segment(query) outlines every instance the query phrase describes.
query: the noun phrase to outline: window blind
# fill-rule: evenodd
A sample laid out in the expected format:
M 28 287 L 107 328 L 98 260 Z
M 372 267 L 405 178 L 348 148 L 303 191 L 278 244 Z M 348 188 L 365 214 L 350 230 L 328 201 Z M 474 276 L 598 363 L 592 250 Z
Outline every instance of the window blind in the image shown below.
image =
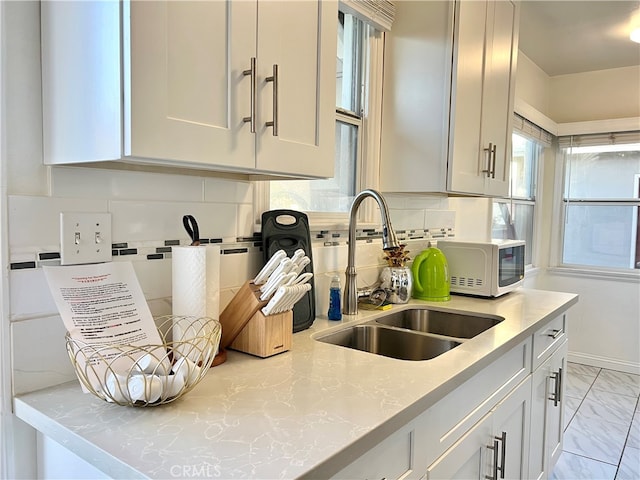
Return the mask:
M 559 147 L 562 148 L 577 147 L 607 145 L 616 145 L 640 143 L 640 131 L 632 131 L 628 132 L 622 132 L 595 134 L 562 136 L 558 138 Z
M 536 125 L 525 118 L 514 112 L 513 129 L 520 134 L 547 147 L 551 146 L 552 141 L 554 136 L 549 132 Z
M 389 0 L 340 0 L 339 7 L 341 11 L 355 16 L 366 22 L 371 24 L 376 28 L 382 31 L 390 31 L 395 15 L 395 5 L 393 1 Z

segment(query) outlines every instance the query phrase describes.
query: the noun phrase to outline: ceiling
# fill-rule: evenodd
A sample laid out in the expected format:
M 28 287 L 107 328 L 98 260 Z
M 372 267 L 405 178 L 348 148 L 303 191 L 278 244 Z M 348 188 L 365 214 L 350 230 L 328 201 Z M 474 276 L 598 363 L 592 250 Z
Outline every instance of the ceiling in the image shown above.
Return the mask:
M 631 18 L 635 12 L 640 23 L 640 0 L 614 1 L 565 1 L 523 0 L 521 4 L 520 31 L 520 50 L 546 73 L 551 76 L 630 66 L 640 64 L 640 44 L 629 41 Z

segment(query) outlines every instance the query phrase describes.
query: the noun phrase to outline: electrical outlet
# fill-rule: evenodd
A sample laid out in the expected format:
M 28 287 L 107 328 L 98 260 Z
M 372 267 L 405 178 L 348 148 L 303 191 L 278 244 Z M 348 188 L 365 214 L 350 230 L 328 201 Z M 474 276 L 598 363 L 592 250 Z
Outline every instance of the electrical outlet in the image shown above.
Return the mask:
M 111 261 L 112 257 L 111 213 L 91 213 L 61 212 L 60 220 L 61 264 L 66 265 L 97 263 Z

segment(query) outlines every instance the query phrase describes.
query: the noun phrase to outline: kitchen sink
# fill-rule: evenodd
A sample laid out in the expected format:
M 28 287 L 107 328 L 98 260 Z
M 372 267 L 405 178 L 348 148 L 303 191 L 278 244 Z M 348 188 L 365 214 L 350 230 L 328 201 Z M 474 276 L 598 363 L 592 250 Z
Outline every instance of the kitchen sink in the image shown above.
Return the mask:
M 393 329 L 378 325 L 365 324 L 355 326 L 318 338 L 319 341 L 398 359 L 409 360 L 428 360 L 448 351 L 460 344 L 461 342 L 433 337 L 409 331 Z
M 462 313 L 425 309 L 409 309 L 391 313 L 377 320 L 381 324 L 405 329 L 463 339 L 469 339 L 489 329 L 501 322 L 505 318 L 494 316 L 479 316 Z
M 499 324 L 504 318 L 496 316 L 484 316 L 461 312 L 454 312 L 421 308 L 415 308 L 395 312 L 391 312 L 379 318 L 318 337 L 317 341 L 399 359 L 416 361 L 432 359 L 454 348 L 464 342 Z

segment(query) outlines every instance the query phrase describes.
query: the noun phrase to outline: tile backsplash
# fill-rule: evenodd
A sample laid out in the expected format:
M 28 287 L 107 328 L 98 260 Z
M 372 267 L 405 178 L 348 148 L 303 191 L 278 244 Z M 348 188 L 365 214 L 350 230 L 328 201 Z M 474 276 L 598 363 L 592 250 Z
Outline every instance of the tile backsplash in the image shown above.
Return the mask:
M 153 314 L 159 315 L 171 313 L 171 259 L 163 249 L 167 240 L 187 244 L 189 239 L 182 226 L 182 216 L 189 213 L 198 219 L 202 238 L 214 239 L 227 254 L 221 256 L 220 307 L 224 308 L 239 286 L 254 275 L 263 264 L 259 240 L 255 240 L 254 182 L 219 178 L 70 166 L 48 167 L 43 164 L 39 2 L 11 2 L 5 7 L 6 33 L 14 48 L 6 50 L 7 77 L 4 86 L 5 114 L 8 119 L 2 181 L 7 193 L 9 263 L 14 266 L 9 272 L 9 321 L 11 325 L 13 388 L 16 394 L 75 379 L 64 346 L 64 328 L 48 289 L 41 266 L 59 263 L 59 212 L 110 212 L 112 216 L 112 241 L 118 253 L 112 261 L 131 261 Z M 387 199 L 393 224 L 414 256 L 427 244 L 427 238 L 453 234 L 455 221 L 446 197 L 389 195 Z M 346 232 L 324 231 L 312 231 L 317 311 L 322 316 L 326 311 L 329 280 L 334 271 L 343 274 L 346 264 Z M 362 285 L 374 283 L 383 261 L 379 240 L 375 232 L 363 232 L 357 252 L 358 278 Z
M 201 237 L 221 246 L 220 309 L 224 308 L 244 282 L 254 276 L 263 264 L 259 226 L 254 226 L 253 183 L 222 179 L 81 168 L 53 168 L 51 174 L 51 195 L 10 195 L 8 199 L 9 221 L 10 307 L 13 359 L 13 389 L 18 394 L 75 379 L 64 345 L 64 328 L 44 278 L 42 265 L 59 265 L 59 212 L 110 212 L 112 216 L 113 261 L 131 261 L 153 315 L 171 314 L 171 245 L 188 245 L 190 240 L 182 224 L 182 216 L 191 213 L 199 222 Z M 455 235 L 455 212 L 449 211 L 446 198 L 385 195 L 394 228 L 412 257 L 428 246 L 429 240 Z M 347 261 L 347 230 L 318 230 L 312 227 L 312 253 L 314 262 L 316 311 L 319 316 L 327 315 L 329 283 L 335 272 L 343 276 Z M 384 263 L 379 227 L 358 228 L 357 266 L 359 287 L 374 284 Z

